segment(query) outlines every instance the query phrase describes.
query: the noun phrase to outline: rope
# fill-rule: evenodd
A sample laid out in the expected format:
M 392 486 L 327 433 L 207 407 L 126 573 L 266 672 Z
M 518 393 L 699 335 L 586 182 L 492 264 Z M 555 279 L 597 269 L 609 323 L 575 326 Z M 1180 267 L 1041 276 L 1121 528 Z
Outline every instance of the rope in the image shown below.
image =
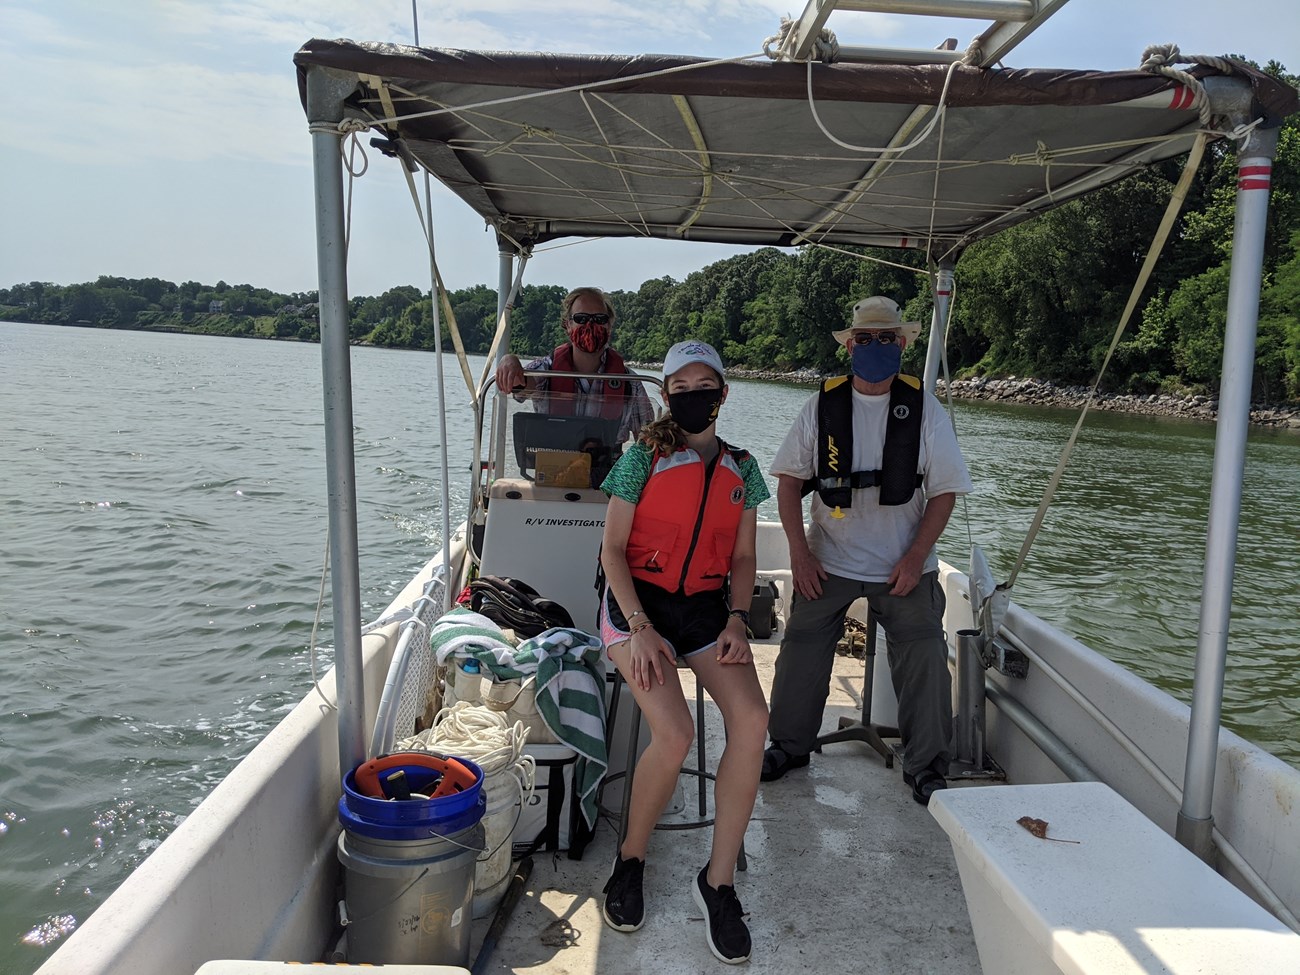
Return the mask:
M 507 329 L 514 307 L 514 303 L 520 291 L 525 270 L 531 255 L 531 248 L 524 248 L 520 254 L 516 273 L 498 321 L 486 358 L 483 372 L 480 382 L 480 387 L 485 384 L 494 369 L 501 342 Z
M 684 72 L 697 70 L 725 64 L 741 63 L 759 58 L 761 51 L 743 55 L 674 66 L 644 73 L 610 78 L 553 89 L 534 91 L 519 95 L 509 96 L 403 115 L 394 115 L 375 120 L 372 124 L 380 125 L 422 118 L 429 118 L 441 115 L 530 100 L 535 98 L 580 92 L 637 82 L 648 79 Z
M 503 715 L 486 707 L 465 701 L 459 701 L 450 707 L 441 709 L 436 716 L 434 726 L 396 744 L 395 749 L 434 751 L 470 759 L 480 765 L 486 776 L 518 765 L 530 796 L 535 772 L 535 759 L 523 752 L 527 730 L 521 721 L 510 726 Z
M 411 171 L 405 165 L 401 167 L 429 253 L 432 280 L 431 297 L 432 302 L 443 301 L 443 309 L 447 314 L 448 328 L 467 389 L 472 400 L 476 399 L 474 381 L 468 365 L 468 355 L 453 312 L 449 303 L 446 299 L 446 290 L 436 261 L 434 245 L 430 227 L 426 225 L 425 215 Z
M 763 41 L 763 53 L 771 60 L 796 60 L 788 54 L 782 51 L 791 33 L 797 25 L 796 21 L 788 17 L 781 17 L 778 32 Z M 839 45 L 835 33 L 828 28 L 823 27 L 819 32 L 813 46 L 814 57 L 827 65 L 838 59 Z
M 332 134 L 341 136 L 339 145 L 345 168 L 355 178 L 362 176 L 368 170 L 368 159 L 364 146 L 358 138 L 359 133 L 369 130 L 371 124 L 361 119 L 348 117 L 336 123 L 322 122 L 315 122 L 308 124 L 309 134 Z M 360 170 L 353 170 L 353 160 L 358 150 L 361 155 L 362 165 Z M 346 142 L 351 152 L 351 158 L 345 146 Z
M 1013 585 L 1039 531 L 1049 506 L 1067 466 L 1090 406 L 1094 399 L 1110 360 L 1144 289 L 1158 257 L 1180 211 L 1202 157 L 1208 136 L 1202 132 L 1197 137 L 1179 180 L 1173 191 L 1161 223 L 1151 243 L 1147 255 L 1116 328 L 1109 347 L 1056 467 L 1050 479 L 1013 568 L 1006 582 L 999 585 L 998 590 L 1009 590 Z
M 831 133 L 822 121 L 817 111 L 812 86 L 812 60 L 807 62 L 807 77 L 806 84 L 808 104 L 813 118 L 819 129 L 830 141 L 843 148 L 856 152 L 877 153 L 882 155 L 902 153 L 916 147 L 926 140 L 946 110 L 946 101 L 951 80 L 955 71 L 965 61 L 954 61 L 948 67 L 938 103 L 930 120 L 915 139 L 900 146 L 871 147 L 854 145 L 841 140 Z
M 459 701 L 451 707 L 439 710 L 433 727 L 395 744 L 396 751 L 422 750 L 469 759 L 479 765 L 486 779 L 489 775 L 501 774 L 515 782 L 519 790 L 518 807 L 514 823 L 497 846 L 478 859 L 488 861 L 512 837 L 524 807 L 529 803 L 534 792 L 536 763 L 534 757 L 523 752 L 528 732 L 522 722 L 516 721 L 513 726 L 508 725 L 503 715 L 483 706 Z
M 328 710 L 338 710 L 336 704 L 328 699 L 321 688 L 316 670 L 316 637 L 320 622 L 324 599 L 325 586 L 328 574 L 330 551 L 330 544 L 327 536 L 325 543 L 321 577 L 315 614 L 308 646 L 310 667 L 313 686 Z
M 1227 58 L 1209 55 L 1195 55 L 1183 56 L 1175 43 L 1151 45 L 1144 49 L 1139 70 L 1168 77 L 1186 86 L 1193 94 L 1193 107 L 1197 108 L 1202 126 L 1210 126 L 1213 112 L 1209 97 L 1199 79 L 1188 72 L 1171 66 L 1177 63 L 1197 64 L 1213 68 L 1222 74 L 1229 75 L 1237 73 L 1237 67 Z
M 940 359 L 945 387 L 945 406 L 949 419 L 953 426 L 954 436 L 960 441 L 957 418 L 957 411 L 953 396 L 948 354 L 948 345 L 953 310 L 955 306 L 956 284 L 954 275 L 945 308 L 945 315 L 943 323 L 943 342 L 940 347 Z M 960 497 L 966 531 L 968 549 L 973 549 L 974 543 L 971 514 L 968 495 L 963 493 Z M 930 271 L 931 293 L 937 301 L 939 276 L 937 271 Z

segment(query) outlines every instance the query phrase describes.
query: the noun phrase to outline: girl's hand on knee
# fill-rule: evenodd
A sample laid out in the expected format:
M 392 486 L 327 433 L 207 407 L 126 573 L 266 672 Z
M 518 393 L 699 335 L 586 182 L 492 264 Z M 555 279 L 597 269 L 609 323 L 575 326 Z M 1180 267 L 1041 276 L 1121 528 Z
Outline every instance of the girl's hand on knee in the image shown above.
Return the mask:
M 739 617 L 730 617 L 727 625 L 719 636 L 716 646 L 716 659 L 722 664 L 744 664 L 752 662 L 752 650 L 746 635 L 744 622 Z
M 664 682 L 662 657 L 675 667 L 676 663 L 676 654 L 659 633 L 651 626 L 642 626 L 633 633 L 630 642 L 630 664 L 633 680 L 640 689 L 646 690 L 650 689 L 652 681 L 661 686 Z

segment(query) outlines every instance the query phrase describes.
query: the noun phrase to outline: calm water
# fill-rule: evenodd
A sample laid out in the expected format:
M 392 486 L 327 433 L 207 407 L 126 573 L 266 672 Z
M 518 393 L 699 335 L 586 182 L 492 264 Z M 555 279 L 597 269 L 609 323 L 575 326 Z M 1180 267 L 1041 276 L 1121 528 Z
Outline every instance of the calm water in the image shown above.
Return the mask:
M 0 839 L 0 973 L 30 973 L 310 688 L 309 643 L 326 537 L 319 348 L 287 343 L 0 324 Z M 1016 590 L 1016 600 L 1181 698 L 1190 697 L 1213 435 L 1211 425 L 1095 413 Z M 1293 675 L 1300 666 L 1300 434 L 1255 431 L 1249 449 L 1225 710 L 1230 727 L 1300 766 L 1300 694 Z M 363 608 L 372 619 L 440 543 L 440 454 L 433 356 L 361 348 L 353 353 Z M 978 486 L 945 535 L 945 554 L 964 566 L 969 535 L 984 546 L 1000 578 L 1011 565 L 1073 418 L 1071 413 L 960 403 L 956 425 Z M 723 416 L 723 435 L 769 459 L 808 389 L 736 381 Z M 467 495 L 470 429 L 458 372 L 448 360 L 452 493 L 458 517 Z M 329 643 L 327 605 L 318 643 Z

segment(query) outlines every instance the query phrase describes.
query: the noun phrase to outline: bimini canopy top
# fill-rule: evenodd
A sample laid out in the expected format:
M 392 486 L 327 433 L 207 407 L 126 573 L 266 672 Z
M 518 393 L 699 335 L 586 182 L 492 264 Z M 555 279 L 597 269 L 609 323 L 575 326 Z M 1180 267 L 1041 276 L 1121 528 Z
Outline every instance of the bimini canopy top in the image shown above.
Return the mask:
M 1138 167 L 1187 151 L 1202 123 L 1197 91 L 1209 98 L 1220 130 L 1261 117 L 1270 126 L 1296 109 L 1296 90 L 1242 65 L 1193 68 L 1204 87 L 1144 71 L 1109 72 L 932 65 L 802 64 L 764 60 L 710 62 L 684 57 L 481 52 L 312 39 L 295 56 L 305 105 L 307 71 L 320 66 L 354 88 L 345 111 L 387 136 L 387 149 L 423 166 L 519 248 L 568 236 L 637 236 L 744 244 L 792 245 L 806 242 L 926 248 L 936 257 L 954 256 L 971 242 L 1128 174 Z

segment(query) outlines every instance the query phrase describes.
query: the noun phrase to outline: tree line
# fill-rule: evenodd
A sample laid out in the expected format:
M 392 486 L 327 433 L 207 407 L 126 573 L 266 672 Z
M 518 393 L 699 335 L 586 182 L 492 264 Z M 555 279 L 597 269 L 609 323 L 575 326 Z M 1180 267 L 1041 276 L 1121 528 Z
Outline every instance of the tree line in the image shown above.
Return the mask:
M 1092 382 L 1185 160 L 1174 158 L 970 247 L 957 263 L 948 345 L 949 366 L 955 376 L 1027 376 L 1072 384 Z M 864 249 L 852 253 L 807 247 L 792 252 L 767 247 L 717 262 L 678 281 L 668 276 L 646 280 L 638 289 L 610 293 L 618 313 L 612 342 L 630 361 L 659 362 L 672 343 L 691 337 L 710 341 L 733 366 L 776 372 L 844 370 L 845 362 L 829 333 L 847 323 L 854 300 L 880 293 L 897 299 L 908 319 L 931 320 L 931 280 L 920 252 Z M 1226 317 L 1238 161 L 1231 145 L 1215 144 L 1199 171 L 1182 213 L 1108 371 L 1107 390 L 1121 392 L 1216 392 Z M 0 289 L 0 319 L 318 341 L 316 293 L 281 294 L 250 286 L 104 277 L 90 283 L 63 286 L 36 282 Z M 1274 169 L 1264 257 L 1254 384 L 1255 399 L 1280 403 L 1300 399 L 1300 124 L 1291 118 L 1281 130 Z M 349 301 L 351 341 L 365 345 L 432 350 L 437 343 L 429 293 L 409 285 Z M 525 358 L 547 352 L 564 340 L 558 311 L 565 287 L 524 285 L 512 309 L 510 349 Z M 497 320 L 496 290 L 480 284 L 444 296 L 469 352 L 488 352 Z M 904 368 L 919 372 L 925 343 L 921 340 L 905 353 Z

